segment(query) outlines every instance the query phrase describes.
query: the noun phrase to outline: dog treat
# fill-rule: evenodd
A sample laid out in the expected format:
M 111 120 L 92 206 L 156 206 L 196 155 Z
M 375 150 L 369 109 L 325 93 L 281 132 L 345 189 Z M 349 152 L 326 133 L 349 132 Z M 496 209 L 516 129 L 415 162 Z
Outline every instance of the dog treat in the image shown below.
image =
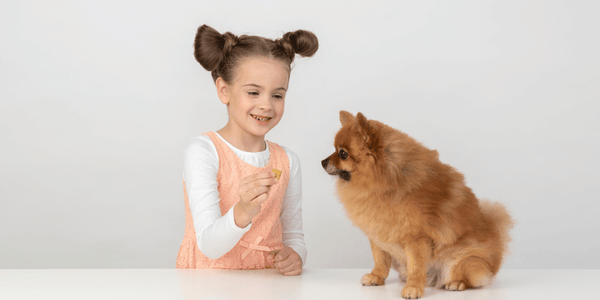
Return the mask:
M 272 170 L 275 174 L 276 178 L 279 180 L 281 176 L 282 171 L 277 169 L 272 169 Z

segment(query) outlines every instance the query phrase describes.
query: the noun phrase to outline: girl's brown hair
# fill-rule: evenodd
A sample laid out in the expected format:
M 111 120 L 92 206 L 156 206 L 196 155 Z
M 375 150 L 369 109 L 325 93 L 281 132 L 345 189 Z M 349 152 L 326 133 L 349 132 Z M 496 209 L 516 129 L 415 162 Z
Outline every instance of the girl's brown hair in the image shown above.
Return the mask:
M 257 36 L 242 35 L 238 37 L 230 32 L 222 34 L 209 26 L 203 25 L 198 28 L 194 44 L 194 55 L 196 59 L 206 70 L 210 71 L 214 81 L 220 77 L 228 83 L 232 82 L 235 70 L 243 58 L 252 57 L 265 57 L 278 59 L 289 65 L 293 62 L 296 53 L 306 58 L 314 55 L 318 48 L 318 41 L 316 35 L 309 31 L 301 30 L 285 33 L 282 38 L 274 40 Z

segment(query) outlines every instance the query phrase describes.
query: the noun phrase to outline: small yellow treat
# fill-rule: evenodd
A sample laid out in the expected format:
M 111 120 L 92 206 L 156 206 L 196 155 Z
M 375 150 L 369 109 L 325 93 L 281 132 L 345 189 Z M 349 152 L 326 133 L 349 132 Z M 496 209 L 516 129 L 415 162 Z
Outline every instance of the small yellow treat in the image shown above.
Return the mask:
M 271 170 L 275 173 L 275 177 L 279 180 L 281 176 L 282 171 L 277 169 L 273 169 Z

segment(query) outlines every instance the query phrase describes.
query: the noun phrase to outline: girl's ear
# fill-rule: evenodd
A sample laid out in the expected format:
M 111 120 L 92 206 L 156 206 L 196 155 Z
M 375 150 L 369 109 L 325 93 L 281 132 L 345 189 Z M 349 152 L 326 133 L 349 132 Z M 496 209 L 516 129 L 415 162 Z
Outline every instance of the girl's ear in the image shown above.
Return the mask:
M 218 96 L 223 104 L 229 104 L 228 91 L 229 93 L 228 88 L 229 88 L 226 82 L 220 77 L 215 82 L 217 90 Z

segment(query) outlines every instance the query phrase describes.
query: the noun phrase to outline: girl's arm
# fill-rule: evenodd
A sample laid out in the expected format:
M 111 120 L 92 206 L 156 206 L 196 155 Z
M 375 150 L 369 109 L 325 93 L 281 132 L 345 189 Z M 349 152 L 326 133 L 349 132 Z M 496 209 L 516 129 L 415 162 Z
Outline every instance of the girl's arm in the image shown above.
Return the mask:
M 242 228 L 236 227 L 232 208 L 222 217 L 219 203 L 220 199 L 217 187 L 217 175 L 219 163 L 217 151 L 214 145 L 208 136 L 201 135 L 192 139 L 190 145 L 184 150 L 184 179 L 188 195 L 189 203 L 195 229 L 198 247 L 202 253 L 211 259 L 219 258 L 228 252 L 238 243 L 240 239 L 251 227 Z
M 302 181 L 300 160 L 297 155 L 287 148 L 283 147 L 288 157 L 290 164 L 290 171 L 288 187 L 284 196 L 281 214 L 283 241 L 284 245 L 292 248 L 295 252 L 299 254 L 302 259 L 302 263 L 304 266 L 306 260 L 307 254 L 306 246 L 304 240 L 302 216 Z

